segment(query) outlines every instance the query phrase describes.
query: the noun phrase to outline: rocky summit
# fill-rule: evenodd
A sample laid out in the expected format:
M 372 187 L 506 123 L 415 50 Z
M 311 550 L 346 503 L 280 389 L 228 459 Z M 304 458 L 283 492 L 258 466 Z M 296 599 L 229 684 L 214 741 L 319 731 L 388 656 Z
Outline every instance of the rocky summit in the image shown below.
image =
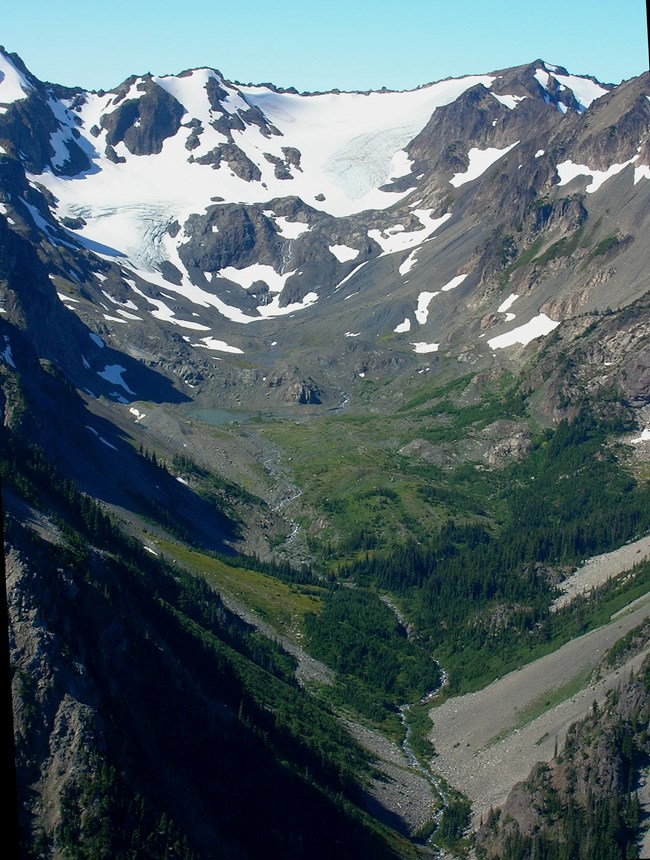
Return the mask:
M 2 53 L 0 130 L 4 243 L 28 244 L 47 271 L 49 300 L 77 316 L 89 333 L 73 350 L 68 342 L 67 370 L 78 387 L 119 400 L 148 399 L 149 393 L 126 368 L 113 380 L 104 378 L 105 356 L 92 334 L 147 367 L 163 365 L 183 396 L 262 408 L 271 400 L 309 404 L 317 401 L 338 406 L 363 366 L 396 362 L 409 373 L 441 354 L 480 368 L 514 360 L 524 346 L 585 315 L 627 306 L 642 296 L 646 285 L 642 241 L 649 173 L 648 124 L 650 105 L 646 75 L 613 87 L 539 61 L 512 69 L 429 84 L 411 92 L 305 93 L 228 82 L 213 69 L 193 69 L 177 76 L 130 78 L 112 92 L 69 90 L 35 80 L 17 57 Z M 3 320 L 13 324 L 16 299 L 6 299 Z M 293 385 L 283 367 L 290 357 L 301 383 Z
M 433 695 L 465 693 L 541 655 L 541 639 L 558 647 L 599 619 L 598 608 L 550 613 L 555 588 L 586 558 L 640 538 L 650 524 L 647 483 L 650 430 L 649 220 L 650 216 L 650 74 L 611 85 L 544 61 L 422 85 L 411 91 L 309 93 L 226 80 L 215 68 L 130 77 L 114 90 L 87 91 L 37 80 L 17 55 L 0 48 L 0 363 L 4 498 L 21 837 L 24 857 L 127 856 L 128 833 L 139 857 L 405 857 L 468 849 L 465 788 L 437 778 L 424 706 Z M 478 669 L 477 648 L 495 649 Z

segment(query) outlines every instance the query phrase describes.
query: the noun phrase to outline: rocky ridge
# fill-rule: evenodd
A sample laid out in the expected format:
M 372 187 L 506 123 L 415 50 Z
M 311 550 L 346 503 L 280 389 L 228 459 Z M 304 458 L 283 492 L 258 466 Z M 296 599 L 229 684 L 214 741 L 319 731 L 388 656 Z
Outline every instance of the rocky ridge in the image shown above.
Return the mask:
M 300 386 L 278 391 L 280 402 L 315 403 L 307 389 L 335 392 L 342 382 L 326 372 L 323 357 L 353 337 L 366 353 L 382 338 L 382 351 L 418 366 L 418 343 L 462 360 L 487 366 L 515 354 L 517 347 L 494 347 L 497 337 L 527 319 L 543 316 L 564 326 L 577 317 L 631 304 L 644 293 L 642 254 L 635 237 L 643 226 L 650 118 L 647 75 L 611 88 L 539 62 L 454 83 L 458 96 L 444 98 L 403 151 L 407 172 L 382 187 L 382 208 L 336 216 L 327 203 L 292 190 L 315 169 L 313 156 L 291 143 L 290 129 L 279 129 L 263 111 L 277 99 L 300 116 L 301 101 L 343 103 L 353 95 L 305 96 L 231 84 L 213 70 L 191 70 L 175 78 L 131 78 L 111 93 L 86 93 L 37 82 L 14 55 L 3 54 L 3 62 L 22 78 L 25 97 L 14 100 L 0 117 L 3 223 L 11 233 L 35 246 L 63 305 L 95 333 L 153 366 L 165 358 L 184 395 L 213 398 L 225 374 L 240 374 L 241 360 L 251 360 L 274 373 L 274 355 L 285 356 L 307 342 L 320 354 L 317 368 L 303 351 Z M 155 199 L 144 175 L 141 198 L 101 203 L 76 192 L 101 184 L 103 173 L 137 177 L 143 158 L 189 177 L 211 170 L 212 199 L 199 196 L 188 213 L 184 204 Z M 329 162 L 329 180 L 340 184 L 365 175 L 367 154 L 351 150 Z M 277 153 L 250 149 L 255 135 L 278 144 Z M 117 247 L 101 242 L 101 226 L 115 223 Z M 370 94 L 395 106 L 414 94 Z M 138 222 L 127 241 L 123 219 L 131 209 Z M 473 179 L 472 158 L 495 161 Z M 281 184 L 272 186 L 264 166 L 282 174 Z M 84 386 L 95 392 L 98 382 L 93 368 Z M 268 392 L 250 391 L 251 405 Z M 607 175 L 607 193 L 594 190 Z M 258 198 L 234 203 L 238 193 Z M 509 295 L 516 304 L 499 312 Z

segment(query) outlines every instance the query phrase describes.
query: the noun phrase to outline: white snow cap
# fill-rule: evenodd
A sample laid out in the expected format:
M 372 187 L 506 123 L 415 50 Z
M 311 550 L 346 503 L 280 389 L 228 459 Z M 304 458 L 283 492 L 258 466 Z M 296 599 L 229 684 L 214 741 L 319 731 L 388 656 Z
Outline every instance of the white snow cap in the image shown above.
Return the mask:
M 26 98 L 33 89 L 26 77 L 14 64 L 8 56 L 0 52 L 0 106 L 6 106 L 20 100 Z M 6 112 L 6 107 L 4 110 L 0 107 L 1 112 Z
M 544 69 L 538 68 L 534 76 L 545 91 L 551 91 L 550 80 L 552 76 L 559 85 L 560 90 L 567 88 L 572 91 L 582 111 L 591 105 L 593 101 L 607 94 L 608 90 L 589 78 L 570 74 L 561 74 L 557 66 L 544 62 Z M 562 106 L 562 107 L 566 112 L 566 107 Z

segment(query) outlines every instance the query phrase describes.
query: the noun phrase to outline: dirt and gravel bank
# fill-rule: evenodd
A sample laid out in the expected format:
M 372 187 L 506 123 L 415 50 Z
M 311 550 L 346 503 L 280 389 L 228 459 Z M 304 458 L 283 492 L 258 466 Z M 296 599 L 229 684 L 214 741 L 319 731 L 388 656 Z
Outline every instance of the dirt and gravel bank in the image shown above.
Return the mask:
M 630 569 L 637 564 L 650 558 L 650 534 L 641 539 L 626 545 L 614 551 L 597 556 L 588 560 L 563 582 L 559 586 L 563 593 L 554 602 L 552 608 L 556 610 L 567 604 L 578 595 L 587 594 L 594 588 L 606 583 L 608 579 L 615 577 Z
M 650 645 L 623 666 L 607 673 L 594 682 L 588 680 L 606 650 L 631 629 L 650 617 L 650 594 L 627 615 L 621 615 L 608 624 L 567 644 L 558 650 L 523 668 L 507 675 L 480 691 L 450 700 L 429 712 L 434 726 L 430 735 L 437 752 L 433 768 L 472 800 L 475 825 L 490 807 L 502 805 L 514 783 L 525 778 L 535 762 L 552 759 L 557 745 L 561 748 L 568 726 L 586 713 L 595 701 L 602 702 L 608 689 L 615 686 L 650 653 Z
M 378 818 L 401 832 L 413 834 L 436 814 L 439 797 L 431 779 L 424 772 L 413 769 L 403 749 L 380 733 L 351 720 L 342 720 L 349 732 L 359 743 L 375 757 L 375 766 L 381 775 L 371 780 L 366 790 L 368 810 Z

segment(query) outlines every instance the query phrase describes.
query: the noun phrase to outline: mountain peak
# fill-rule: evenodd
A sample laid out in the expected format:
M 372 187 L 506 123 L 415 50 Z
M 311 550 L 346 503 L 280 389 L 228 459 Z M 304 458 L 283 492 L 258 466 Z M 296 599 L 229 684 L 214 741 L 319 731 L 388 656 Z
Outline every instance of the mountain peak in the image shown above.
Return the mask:
M 610 91 L 592 78 L 570 74 L 565 68 L 542 60 L 489 74 L 451 78 L 402 92 L 302 94 L 270 85 L 244 85 L 227 81 L 216 68 L 189 68 L 177 75 L 131 76 L 111 92 L 77 93 L 32 88 L 28 76 L 3 55 L 7 73 L 2 83 L 24 107 L 16 114 L 9 100 L 0 121 L 5 150 L 27 166 L 30 180 L 49 192 L 48 203 L 31 204 L 29 219 L 53 242 L 72 243 L 109 260 L 120 283 L 120 300 L 145 313 L 164 325 L 206 334 L 187 337 L 192 349 L 243 350 L 241 327 L 267 320 L 314 314 L 314 308 L 375 272 L 383 272 L 392 257 L 406 273 L 463 217 L 466 201 L 485 194 L 495 218 L 512 194 L 522 219 L 537 195 L 543 197 L 575 176 L 610 167 L 599 142 L 582 142 L 575 119 Z M 443 276 L 440 290 L 461 275 L 468 275 L 472 264 L 460 262 Z M 619 151 L 635 164 L 635 177 L 644 177 L 643 164 L 627 143 Z M 411 329 L 391 312 L 386 318 L 389 331 L 402 335 Z M 639 113 L 630 140 L 642 133 L 643 116 Z M 551 162 L 541 157 L 547 150 L 562 153 Z M 593 165 L 578 161 L 590 152 Z M 500 175 L 500 189 L 489 181 Z

